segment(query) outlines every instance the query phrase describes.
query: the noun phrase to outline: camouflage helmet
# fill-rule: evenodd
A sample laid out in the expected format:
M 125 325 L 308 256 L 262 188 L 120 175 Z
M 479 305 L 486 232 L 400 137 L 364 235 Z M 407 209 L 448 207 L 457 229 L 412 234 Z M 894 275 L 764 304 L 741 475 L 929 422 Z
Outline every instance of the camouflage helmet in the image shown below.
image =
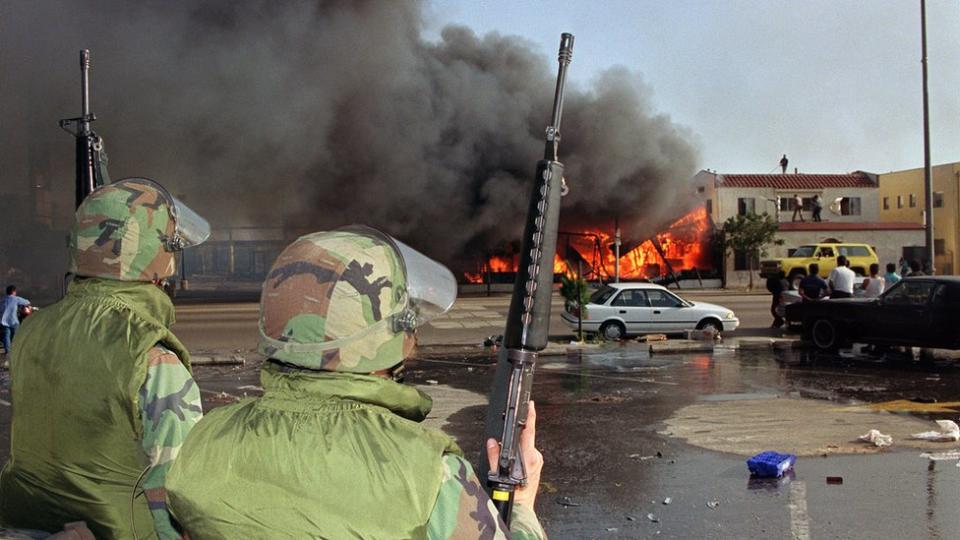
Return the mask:
M 206 222 L 154 181 L 143 178 L 127 178 L 98 188 L 86 198 L 77 210 L 70 236 L 70 272 L 79 276 L 104 278 L 125 281 L 153 281 L 176 275 L 175 253 L 183 248 L 201 243 L 209 236 L 209 226 Z
M 415 343 L 414 330 L 428 320 L 448 310 L 456 298 L 456 281 L 448 269 L 382 232 L 362 225 L 311 234 L 299 238 L 280 254 L 263 284 L 261 300 L 259 352 L 270 358 L 305 368 L 358 373 L 370 373 L 395 366 L 410 354 Z

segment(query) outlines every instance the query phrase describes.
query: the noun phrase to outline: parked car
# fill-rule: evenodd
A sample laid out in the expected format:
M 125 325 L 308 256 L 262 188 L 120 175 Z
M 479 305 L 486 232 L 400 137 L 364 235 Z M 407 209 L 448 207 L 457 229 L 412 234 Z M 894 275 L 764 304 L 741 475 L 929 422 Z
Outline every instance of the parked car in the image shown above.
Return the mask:
M 850 268 L 858 275 L 866 275 L 871 264 L 879 262 L 875 250 L 867 244 L 841 243 L 819 243 L 800 246 L 794 250 L 791 256 L 777 259 L 762 260 L 760 266 L 760 275 L 765 278 L 778 275 L 778 271 L 783 271 L 792 285 L 796 287 L 797 282 L 808 274 L 809 264 L 816 263 L 820 266 L 820 276 L 825 276 L 836 267 L 836 258 L 841 255 L 846 256 L 850 263 Z
M 798 302 L 802 300 L 798 289 L 794 288 L 789 289 L 781 292 L 779 298 L 779 303 L 775 310 L 780 317 L 786 318 L 786 306 Z M 863 297 L 865 292 L 862 288 L 862 284 L 868 278 L 861 276 L 854 277 L 854 297 Z M 786 322 L 789 325 L 802 323 L 798 320 L 794 321 L 787 319 Z
M 687 301 L 661 285 L 637 282 L 608 284 L 594 293 L 585 308 L 582 323 L 584 332 L 598 333 L 607 339 L 616 340 L 631 335 L 654 333 L 681 333 L 688 330 L 712 328 L 718 332 L 735 330 L 740 323 L 733 311 L 722 306 L 701 302 Z M 563 321 L 575 331 L 578 327 L 578 306 L 568 306 L 562 317 Z
M 960 277 L 931 277 L 906 278 L 895 284 L 878 298 L 851 298 L 792 303 L 785 308 L 788 320 L 802 321 L 804 332 L 819 349 L 833 350 L 852 342 L 886 345 L 960 349 L 960 332 L 956 332 L 956 322 L 960 316 Z

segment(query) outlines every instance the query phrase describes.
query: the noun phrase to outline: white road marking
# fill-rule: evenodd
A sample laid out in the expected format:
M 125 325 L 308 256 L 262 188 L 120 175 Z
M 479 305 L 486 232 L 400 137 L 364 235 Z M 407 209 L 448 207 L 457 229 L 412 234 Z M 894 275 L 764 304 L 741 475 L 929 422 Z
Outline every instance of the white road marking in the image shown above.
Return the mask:
M 790 484 L 789 504 L 791 523 L 791 538 L 794 540 L 810 540 L 809 524 L 809 520 L 807 512 L 806 489 L 805 482 L 801 481 L 795 481 Z

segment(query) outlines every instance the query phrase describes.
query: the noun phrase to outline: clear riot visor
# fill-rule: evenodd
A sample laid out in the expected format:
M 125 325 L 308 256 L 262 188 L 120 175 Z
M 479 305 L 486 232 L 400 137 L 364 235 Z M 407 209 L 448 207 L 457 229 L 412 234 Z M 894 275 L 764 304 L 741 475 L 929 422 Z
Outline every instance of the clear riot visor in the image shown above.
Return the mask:
M 114 185 L 123 183 L 130 184 L 140 184 L 156 190 L 166 199 L 175 223 L 175 231 L 173 237 L 165 240 L 165 248 L 169 251 L 177 251 L 204 243 L 209 237 L 211 232 L 209 223 L 184 203 L 169 193 L 165 188 L 155 181 L 145 178 L 127 178 L 115 182 Z
M 383 238 L 395 247 L 401 258 L 405 271 L 407 282 L 407 290 L 410 306 L 415 310 L 417 327 L 448 311 L 456 301 L 457 285 L 455 277 L 448 268 L 391 236 L 370 227 L 354 225 L 340 229 Z

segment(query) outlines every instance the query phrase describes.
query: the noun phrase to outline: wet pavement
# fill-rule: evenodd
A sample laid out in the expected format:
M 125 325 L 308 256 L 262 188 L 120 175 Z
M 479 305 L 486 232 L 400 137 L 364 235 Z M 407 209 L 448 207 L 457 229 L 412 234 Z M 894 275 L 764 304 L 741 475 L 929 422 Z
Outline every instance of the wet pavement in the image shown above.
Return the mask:
M 539 415 L 538 444 L 547 460 L 537 510 L 552 538 L 956 538 L 960 529 L 960 472 L 955 461 L 928 462 L 917 448 L 902 448 L 896 439 L 892 448 L 882 449 L 851 441 L 871 428 L 870 419 L 840 428 L 821 425 L 818 413 L 793 419 L 796 424 L 783 441 L 758 440 L 759 448 L 791 453 L 803 438 L 835 433 L 837 447 L 828 453 L 800 457 L 792 477 L 776 481 L 751 480 L 744 461 L 749 454 L 710 451 L 669 435 L 664 424 L 685 406 L 698 403 L 720 404 L 748 400 L 787 399 L 857 409 L 860 405 L 905 400 L 918 404 L 912 413 L 868 412 L 882 421 L 905 421 L 909 433 L 932 429 L 932 418 L 958 418 L 955 412 L 930 412 L 932 403 L 960 400 L 960 372 L 951 364 L 919 366 L 900 358 L 886 362 L 860 357 L 824 357 L 803 352 L 721 351 L 711 354 L 652 356 L 630 347 L 567 357 L 544 358 L 538 369 L 534 389 Z M 426 354 L 411 365 L 410 382 L 422 383 L 428 380 L 483 395 L 492 373 L 490 357 L 436 358 Z M 484 406 L 468 405 L 439 424 L 458 439 L 469 456 L 478 455 Z M 917 443 L 940 451 L 956 449 L 960 443 Z M 844 446 L 858 449 L 857 455 L 840 455 Z M 842 484 L 827 483 L 827 477 L 841 477 Z M 760 422 L 755 431 L 761 435 L 768 426 Z

